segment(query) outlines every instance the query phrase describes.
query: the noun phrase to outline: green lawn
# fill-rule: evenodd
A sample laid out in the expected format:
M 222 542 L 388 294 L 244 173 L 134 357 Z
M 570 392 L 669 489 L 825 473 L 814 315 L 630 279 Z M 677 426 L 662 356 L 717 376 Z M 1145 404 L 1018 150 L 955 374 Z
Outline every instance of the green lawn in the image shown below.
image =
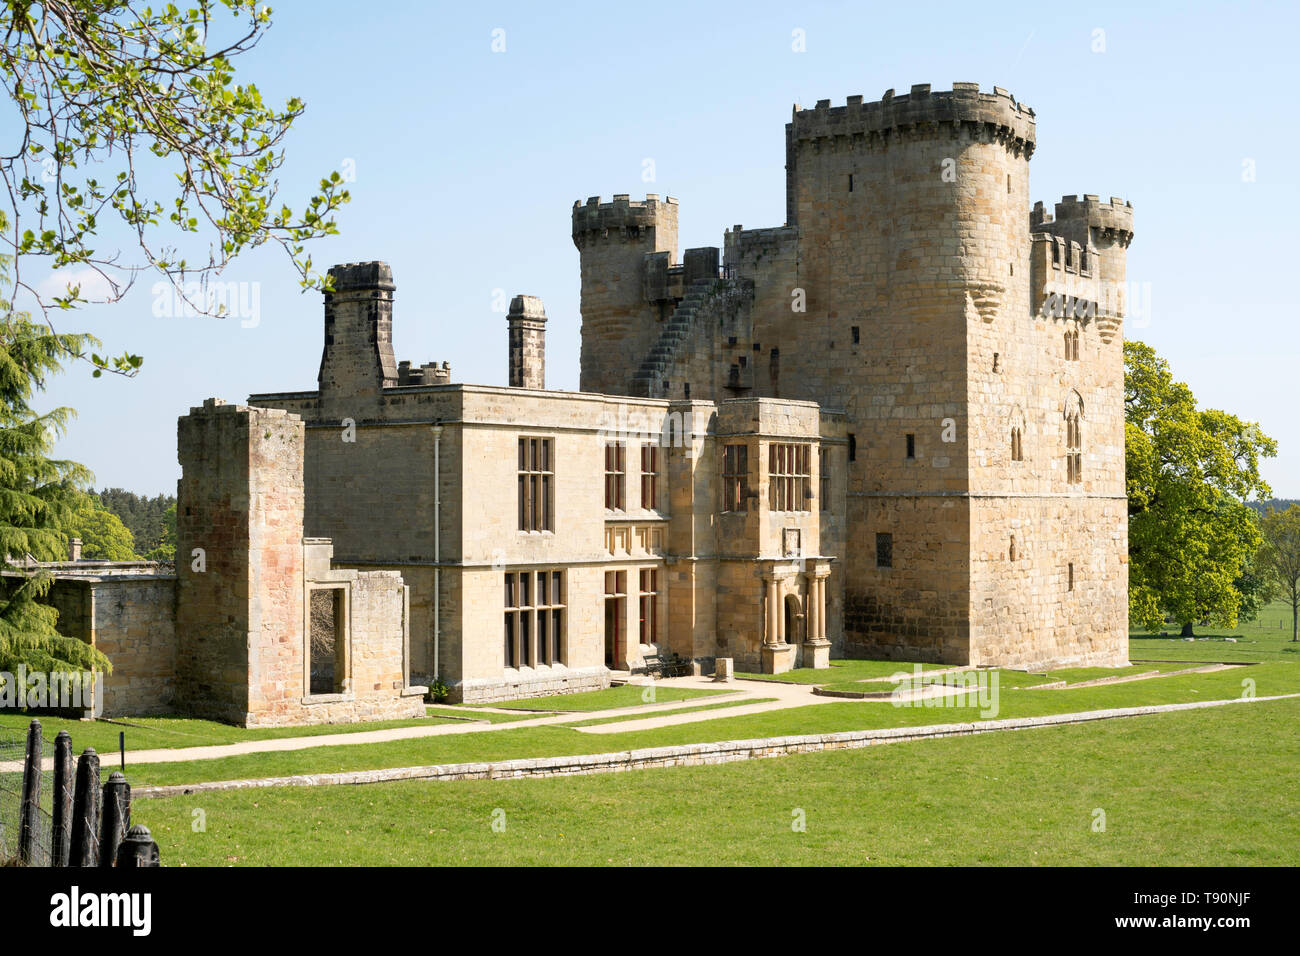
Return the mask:
M 596 691 L 533 698 L 497 703 L 491 706 L 507 709 L 562 712 L 586 712 L 624 707 L 641 706 L 715 695 L 735 691 L 677 688 L 652 685 L 642 686 L 628 684 Z
M 799 668 L 777 675 L 738 673 L 734 676 L 742 679 L 818 685 L 891 677 L 897 674 L 912 674 L 917 666 L 925 670 L 942 669 L 953 665 L 937 664 L 915 664 L 910 662 L 838 659 L 830 661 L 830 669 Z
M 531 780 L 387 784 L 224 792 L 136 802 L 132 821 L 147 824 L 160 844 L 163 865 L 750 865 L 1300 865 L 1300 814 L 1295 810 L 1294 769 L 1300 762 L 1300 701 L 1284 701 L 1073 726 L 955 738 L 723 765 Z M 206 832 L 193 833 L 194 810 L 205 813 Z M 1098 811 L 1105 811 L 1105 830 L 1093 830 Z M 1064 692 L 1023 696 L 1038 700 L 1072 694 Z M 805 833 L 791 826 L 802 816 Z
M 977 695 L 898 707 L 887 701 L 843 701 L 748 715 L 741 715 L 660 728 L 593 737 L 563 726 L 523 726 L 485 733 L 440 736 L 356 746 L 332 746 L 295 751 L 243 755 L 219 759 L 128 767 L 128 776 L 134 786 L 190 783 L 204 781 L 589 753 L 722 740 L 976 721 L 981 719 Z M 1243 680 L 1252 680 L 1257 697 L 1300 692 L 1300 666 L 1279 662 L 1240 669 L 1092 687 L 1032 693 L 1015 689 L 1017 680 L 1030 680 L 1030 675 L 1009 673 L 1000 682 L 996 716 L 1004 718 L 1053 714 L 1131 706 L 1235 698 L 1243 695 Z
M 1287 660 L 1300 663 L 1300 643 L 1291 641 L 1291 608 L 1278 600 L 1262 608 L 1257 620 L 1231 629 L 1212 627 L 1196 628 L 1196 640 L 1188 641 L 1176 636 L 1180 629 L 1172 624 L 1168 629 L 1169 638 L 1143 632 L 1130 633 L 1130 659 L 1140 660 L 1219 661 L 1231 662 Z M 1236 638 L 1236 643 L 1226 641 L 1228 637 Z

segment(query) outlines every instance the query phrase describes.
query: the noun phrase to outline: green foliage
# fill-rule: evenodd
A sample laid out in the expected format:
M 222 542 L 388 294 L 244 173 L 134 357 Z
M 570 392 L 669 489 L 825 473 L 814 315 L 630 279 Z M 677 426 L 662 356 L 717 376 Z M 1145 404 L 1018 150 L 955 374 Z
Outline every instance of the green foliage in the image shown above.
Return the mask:
M 163 514 L 163 529 L 161 538 L 157 546 L 148 550 L 145 555 L 148 560 L 164 562 L 174 562 L 175 558 L 177 527 L 177 507 L 174 499 Z
M 90 301 L 80 283 L 88 280 L 102 287 L 90 295 L 96 301 L 117 301 L 143 271 L 159 273 L 189 306 L 204 314 L 222 314 L 209 296 L 208 282 L 242 252 L 275 242 L 286 250 L 305 288 L 323 288 L 327 281 L 313 272 L 305 243 L 337 232 L 333 214 L 349 197 L 339 172 L 329 173 L 298 215 L 277 199 L 283 139 L 306 105 L 291 97 L 281 110 L 265 104 L 256 85 L 236 83 L 234 60 L 260 43 L 271 25 L 271 9 L 256 0 L 197 0 L 189 9 L 119 0 L 37 0 L 0 5 L 0 74 L 17 125 L 14 148 L 0 158 L 5 205 L 0 206 L 0 242 L 15 259 L 14 284 L 32 294 L 44 313 Z M 46 299 L 17 267 L 26 256 L 57 269 L 75 269 L 64 294 Z M 142 359 L 129 353 L 113 358 L 83 349 L 84 340 L 68 340 L 74 355 L 103 370 L 134 376 Z M 129 257 L 116 248 L 101 248 L 101 232 L 131 236 L 139 251 Z M 193 246 L 193 263 L 182 251 Z
M 83 494 L 78 489 L 91 478 L 84 466 L 48 457 L 53 444 L 73 413 L 69 408 L 57 408 L 39 414 L 29 404 L 48 376 L 60 370 L 61 357 L 77 351 L 89 340 L 86 336 L 57 334 L 0 300 L 0 560 L 6 573 L 0 583 L 0 670 L 15 671 L 19 663 L 43 672 L 110 669 L 105 656 L 80 640 L 60 636 L 55 629 L 57 612 L 41 602 L 53 580 L 47 571 L 26 571 L 27 555 L 39 561 L 65 559 L 67 540 L 64 530 Z
M 175 526 L 175 497 L 170 495 L 158 495 L 151 498 L 133 493 L 120 488 L 106 488 L 94 494 L 101 504 L 120 518 L 133 537 L 138 554 L 147 554 L 163 545 L 169 532 L 167 515 L 171 515 L 170 533 L 174 540 Z
M 1201 622 L 1234 627 L 1244 603 L 1247 611 L 1268 593 L 1247 577 L 1261 535 L 1246 499 L 1269 495 L 1269 488 L 1258 472 L 1259 459 L 1276 455 L 1276 443 L 1256 426 L 1220 410 L 1199 409 L 1189 387 L 1173 380 L 1168 364 L 1143 342 L 1125 342 L 1126 478 L 1129 512 L 1130 616 L 1135 625 L 1156 631 L 1167 616 L 1184 625 Z
M 1260 572 L 1269 581 L 1290 607 L 1292 620 L 1292 641 L 1300 640 L 1300 505 L 1294 504 L 1284 510 L 1269 510 L 1262 519 L 1262 543 L 1259 559 Z
M 94 560 L 127 561 L 136 560 L 134 537 L 118 516 L 104 507 L 96 496 L 83 495 L 71 514 L 65 527 L 66 534 L 70 537 L 79 537 L 82 542 L 82 558 Z
M 436 678 L 429 686 L 426 700 L 431 703 L 442 703 L 448 699 L 450 692 L 448 685 L 440 678 Z

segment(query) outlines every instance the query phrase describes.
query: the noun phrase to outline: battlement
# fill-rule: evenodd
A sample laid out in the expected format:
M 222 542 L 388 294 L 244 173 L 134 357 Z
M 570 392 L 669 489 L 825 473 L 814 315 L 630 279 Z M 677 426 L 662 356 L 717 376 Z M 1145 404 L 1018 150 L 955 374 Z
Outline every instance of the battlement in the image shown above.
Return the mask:
M 437 361 L 425 363 L 418 367 L 413 367 L 409 360 L 401 360 L 398 365 L 398 375 L 396 385 L 400 387 L 438 385 L 449 384 L 451 379 L 451 370 L 449 362 L 443 361 L 440 366 Z
M 585 237 L 609 236 L 611 229 L 620 238 L 636 238 L 642 230 L 655 228 L 662 219 L 670 219 L 675 225 L 677 214 L 677 200 L 671 196 L 661 200 L 657 194 L 648 193 L 644 201 L 631 201 L 629 194 L 615 194 L 610 202 L 602 203 L 599 196 L 588 198 L 585 204 L 581 201 L 575 201 L 572 212 L 572 236 L 576 242 Z
M 1077 234 L 1095 229 L 1100 230 L 1103 237 L 1126 246 L 1131 242 L 1134 234 L 1132 204 L 1118 197 L 1112 197 L 1105 203 L 1097 195 L 1085 194 L 1081 200 L 1077 195 L 1065 195 L 1055 206 L 1054 215 L 1047 212 L 1043 201 L 1036 202 L 1030 216 L 1030 227 L 1032 232 L 1048 232 L 1056 234 Z
M 354 291 L 395 291 L 395 285 L 389 265 L 382 261 L 364 262 L 333 265 L 326 274 L 333 280 L 333 293 Z
M 991 93 L 981 93 L 977 83 L 953 83 L 953 90 L 932 92 L 929 84 L 914 85 L 908 94 L 896 95 L 893 89 L 887 90 L 880 101 L 865 103 L 860 95 L 847 97 L 846 106 L 832 107 L 829 100 L 820 100 L 811 111 L 795 106 L 788 132 L 794 142 L 832 137 L 860 136 L 883 139 L 902 131 L 913 131 L 935 125 L 987 127 L 1005 140 L 1011 149 L 1031 155 L 1035 145 L 1035 115 L 1032 109 L 1017 102 L 1007 90 L 995 86 Z

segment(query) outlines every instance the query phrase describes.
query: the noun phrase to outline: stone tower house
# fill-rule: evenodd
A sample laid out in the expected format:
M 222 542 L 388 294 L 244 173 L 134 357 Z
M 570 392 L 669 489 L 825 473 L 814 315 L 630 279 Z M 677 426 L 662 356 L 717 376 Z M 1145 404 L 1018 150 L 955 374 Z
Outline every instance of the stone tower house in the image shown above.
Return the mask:
M 680 400 L 767 397 L 813 401 L 845 418 L 844 442 L 822 440 L 824 469 L 840 470 L 847 484 L 844 511 L 823 520 L 823 546 L 836 559 L 825 613 L 842 631 L 845 652 L 958 663 L 1020 665 L 1057 661 L 1115 665 L 1127 660 L 1127 590 L 1122 337 L 1126 249 L 1132 238 L 1132 208 L 1120 200 L 1066 197 L 1050 216 L 1040 203 L 1031 210 L 1028 171 L 1035 144 L 1035 113 L 1001 89 L 961 83 L 942 93 L 921 85 L 870 104 L 855 95 L 844 106 L 795 109 L 786 130 L 786 224 L 776 228 L 727 230 L 721 265 L 717 248 L 688 250 L 676 263 L 677 202 L 588 199 L 573 208 L 573 239 L 581 255 L 582 390 Z

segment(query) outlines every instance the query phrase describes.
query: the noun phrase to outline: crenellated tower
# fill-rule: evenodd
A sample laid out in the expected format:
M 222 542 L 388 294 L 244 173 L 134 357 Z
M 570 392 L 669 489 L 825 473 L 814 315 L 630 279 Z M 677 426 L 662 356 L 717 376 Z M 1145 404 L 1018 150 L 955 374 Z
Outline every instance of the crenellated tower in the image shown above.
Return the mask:
M 843 416 L 846 498 L 843 543 L 831 582 L 843 606 L 843 651 L 912 660 L 1014 665 L 1053 660 L 1111 664 L 1127 657 L 1126 518 L 1123 503 L 1123 374 L 1121 329 L 1132 211 L 1128 203 L 1067 196 L 1051 216 L 1030 204 L 1029 161 L 1036 148 L 1036 114 L 1004 89 L 957 82 L 946 92 L 921 84 L 872 102 L 851 95 L 843 106 L 795 107 L 786 130 L 786 223 L 778 228 L 727 230 L 723 275 L 658 300 L 674 302 L 671 318 L 653 304 L 680 272 L 667 252 L 646 247 L 636 203 L 589 204 L 574 209 L 574 239 L 582 253 L 583 389 L 624 392 L 627 367 L 640 363 L 632 394 L 677 396 L 679 381 L 690 380 L 692 398 L 725 399 L 739 394 L 810 400 Z M 617 266 L 607 248 L 618 238 Z M 657 318 L 664 331 L 648 339 Z
M 671 196 L 662 201 L 656 194 L 648 194 L 644 202 L 632 202 L 627 194 L 615 194 L 612 202 L 602 203 L 599 196 L 574 205 L 572 213 L 572 239 L 580 254 L 582 331 L 580 385 L 583 391 L 618 394 L 627 392 L 628 364 L 638 362 L 649 351 L 662 310 L 648 300 L 644 289 L 647 256 L 657 253 L 671 264 L 677 257 L 677 202 Z

